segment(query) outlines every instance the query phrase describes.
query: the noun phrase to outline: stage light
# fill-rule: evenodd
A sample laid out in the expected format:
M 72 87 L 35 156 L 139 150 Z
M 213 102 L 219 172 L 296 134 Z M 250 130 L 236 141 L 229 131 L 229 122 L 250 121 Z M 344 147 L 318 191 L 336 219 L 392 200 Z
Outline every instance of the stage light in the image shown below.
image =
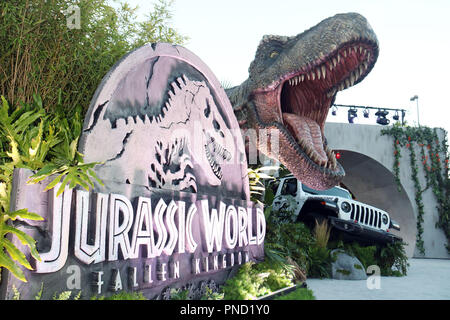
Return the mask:
M 398 121 L 399 120 L 399 116 L 398 111 L 396 111 L 394 116 L 393 117 L 394 120 Z
M 332 115 L 335 116 L 336 116 L 337 112 L 337 107 L 333 106 L 332 109 Z
M 348 122 L 350 123 L 354 123 L 354 118 L 358 117 L 357 116 L 357 110 L 353 108 L 352 108 L 348 110 Z
M 379 109 L 378 110 L 375 114 L 377 117 L 377 118 L 376 122 L 381 125 L 388 125 L 390 122 L 390 120 L 385 117 L 390 113 L 388 111 Z
M 363 112 L 364 119 L 365 118 L 369 118 L 369 111 L 366 107 Z

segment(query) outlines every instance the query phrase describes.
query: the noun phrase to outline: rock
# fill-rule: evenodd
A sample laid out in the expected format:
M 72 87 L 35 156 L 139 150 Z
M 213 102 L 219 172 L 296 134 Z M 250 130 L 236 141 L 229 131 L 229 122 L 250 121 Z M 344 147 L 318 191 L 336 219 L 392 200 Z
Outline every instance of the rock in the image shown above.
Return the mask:
M 363 265 L 357 258 L 350 255 L 339 249 L 334 249 L 331 253 L 332 256 L 336 258 L 336 261 L 332 263 L 332 278 L 339 280 L 366 280 L 367 276 Z

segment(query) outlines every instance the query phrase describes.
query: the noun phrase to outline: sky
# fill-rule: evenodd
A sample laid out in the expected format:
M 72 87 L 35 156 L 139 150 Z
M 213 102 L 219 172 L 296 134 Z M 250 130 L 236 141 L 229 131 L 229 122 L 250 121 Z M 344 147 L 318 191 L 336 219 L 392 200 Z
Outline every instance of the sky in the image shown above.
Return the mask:
M 238 85 L 248 78 L 248 68 L 255 55 L 256 49 L 263 35 L 268 34 L 292 36 L 300 33 L 325 19 L 338 13 L 357 12 L 365 16 L 377 35 L 380 48 L 379 56 L 374 68 L 362 82 L 337 94 L 335 103 L 390 108 L 407 109 L 406 119 L 409 125 L 426 125 L 432 127 L 441 127 L 450 132 L 450 104 L 447 97 L 450 90 L 450 1 L 446 0 L 387 0 L 376 1 L 362 0 L 323 0 L 319 1 L 289 0 L 270 1 L 266 0 L 175 0 L 171 8 L 173 16 L 171 24 L 178 32 L 190 38 L 184 46 L 203 60 L 221 82 L 233 85 Z M 143 16 L 152 8 L 154 1 L 127 0 L 130 4 L 139 6 L 139 14 Z M 338 109 L 338 116 L 329 115 L 326 121 L 347 122 L 347 109 Z M 370 119 L 364 119 L 361 110 L 355 123 L 368 124 L 375 124 L 376 117 L 372 113 Z M 409 101 L 415 95 L 419 96 L 418 103 L 419 113 L 417 113 L 417 101 Z

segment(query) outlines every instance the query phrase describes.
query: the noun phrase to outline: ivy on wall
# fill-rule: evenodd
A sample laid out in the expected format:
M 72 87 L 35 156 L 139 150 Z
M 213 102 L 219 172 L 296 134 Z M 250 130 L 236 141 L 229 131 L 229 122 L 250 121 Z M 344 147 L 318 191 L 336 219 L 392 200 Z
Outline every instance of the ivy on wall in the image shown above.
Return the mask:
M 443 230 L 447 238 L 446 248 L 450 253 L 450 194 L 449 163 L 447 132 L 444 132 L 444 139 L 440 142 L 436 128 L 432 129 L 428 127 L 403 127 L 395 125 L 381 131 L 381 135 L 388 135 L 392 137 L 394 142 L 394 161 L 393 172 L 400 192 L 401 188 L 401 183 L 399 175 L 400 171 L 400 165 L 401 151 L 404 147 L 409 150 L 410 163 L 411 169 L 411 178 L 414 184 L 415 196 L 415 201 L 418 209 L 417 224 L 417 237 L 416 246 L 421 254 L 425 254 L 423 238 L 424 207 L 422 195 L 425 191 L 431 188 L 438 204 L 436 208 L 438 212 L 439 219 L 435 226 Z M 416 154 L 416 148 L 419 148 L 421 162 L 425 178 L 425 186 L 422 186 L 419 180 L 419 166 Z M 446 159 L 441 159 L 440 155 L 444 155 Z

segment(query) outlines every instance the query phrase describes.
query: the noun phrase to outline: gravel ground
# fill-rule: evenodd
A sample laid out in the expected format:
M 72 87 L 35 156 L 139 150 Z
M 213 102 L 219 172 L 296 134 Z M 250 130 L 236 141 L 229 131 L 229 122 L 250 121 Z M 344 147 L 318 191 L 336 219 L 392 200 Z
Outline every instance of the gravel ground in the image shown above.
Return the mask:
M 379 277 L 379 288 L 368 289 L 377 284 L 372 277 L 369 281 L 363 280 L 345 280 L 323 279 L 307 279 L 308 288 L 312 290 L 317 300 L 406 300 L 435 300 L 450 299 L 450 260 L 432 259 L 409 259 L 410 266 L 406 277 Z

